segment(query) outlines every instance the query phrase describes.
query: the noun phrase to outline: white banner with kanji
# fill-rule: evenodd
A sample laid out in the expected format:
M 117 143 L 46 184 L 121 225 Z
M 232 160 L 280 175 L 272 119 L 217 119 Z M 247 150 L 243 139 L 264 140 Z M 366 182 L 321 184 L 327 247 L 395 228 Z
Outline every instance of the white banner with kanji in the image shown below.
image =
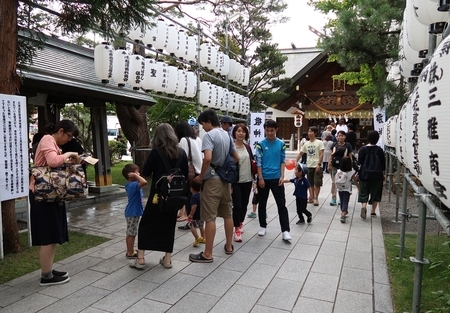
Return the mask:
M 384 150 L 384 144 L 382 138 L 382 134 L 383 126 L 385 122 L 386 118 L 385 108 L 374 107 L 373 109 L 374 123 L 374 130 L 378 132 L 381 135 L 377 144 L 379 146 Z
M 265 113 L 251 113 L 249 128 L 250 134 L 250 138 L 249 143 L 253 153 L 255 153 L 255 148 L 257 143 L 261 140 L 265 138 L 264 128 L 265 118 Z

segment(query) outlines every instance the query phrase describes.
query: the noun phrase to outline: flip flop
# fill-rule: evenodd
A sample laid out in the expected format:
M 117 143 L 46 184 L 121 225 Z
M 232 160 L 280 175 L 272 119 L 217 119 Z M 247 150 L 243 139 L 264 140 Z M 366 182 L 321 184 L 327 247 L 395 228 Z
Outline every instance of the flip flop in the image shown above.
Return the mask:
M 226 245 L 224 245 L 224 249 L 226 254 L 229 255 L 233 254 L 234 252 L 234 247 L 235 246 L 231 245 L 232 249 L 233 250 L 229 251 L 226 249 Z
M 137 258 L 138 254 L 137 250 L 136 252 L 135 250 L 132 255 L 127 255 L 129 254 L 124 255 L 127 256 L 125 257 L 129 259 L 133 259 Z
M 200 254 L 191 254 L 189 255 L 189 259 L 191 262 L 202 263 L 211 263 L 213 262 L 213 258 L 208 259 L 203 256 L 203 252 L 198 253 Z

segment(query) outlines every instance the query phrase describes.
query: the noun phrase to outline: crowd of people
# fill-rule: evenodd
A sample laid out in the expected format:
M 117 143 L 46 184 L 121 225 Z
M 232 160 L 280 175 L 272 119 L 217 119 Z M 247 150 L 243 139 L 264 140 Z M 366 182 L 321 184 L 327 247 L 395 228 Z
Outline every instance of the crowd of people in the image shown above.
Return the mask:
M 277 207 L 282 241 L 292 241 L 284 183 L 293 183 L 299 224 L 312 223 L 312 214 L 308 209 L 308 202 L 318 207 L 324 172 L 332 174 L 331 205 L 337 205 L 337 194 L 340 198 L 341 222 L 345 224 L 352 184 L 359 190 L 358 201 L 362 203 L 360 218 L 366 219 L 367 205 L 371 205 L 371 216 L 376 217 L 376 204 L 380 201 L 385 167 L 383 150 L 376 145 L 380 134 L 374 131 L 368 133 L 368 145 L 360 149 L 358 161 L 361 165 L 375 155 L 380 159 L 381 173 L 369 175 L 358 179 L 355 155 L 356 137 L 353 126 L 342 119 L 336 128 L 329 124 L 319 137 L 317 126 L 311 126 L 303 136 L 301 148 L 295 166 L 295 177 L 285 180 L 286 145 L 277 136 L 278 126 L 275 120 L 266 120 L 264 124 L 265 138 L 256 144 L 254 155 L 248 143 L 250 131 L 244 123 L 234 124 L 228 115 L 220 119 L 214 110 L 206 110 L 196 119 L 206 133 L 202 139 L 198 137 L 189 122 L 180 122 L 174 128 L 165 122 L 156 127 L 152 143 L 152 149 L 142 169 L 134 164 L 127 164 L 121 172 L 127 181 L 125 186 L 128 202 L 124 213 L 126 221 L 126 250 L 125 257 L 131 259 L 129 266 L 138 269 L 145 269 L 145 250 L 164 252 L 159 261 L 165 269 L 170 269 L 177 222 L 188 221 L 181 229 L 190 230 L 193 236 L 193 248 L 204 244 L 202 251 L 188 255 L 191 262 L 212 263 L 217 216 L 222 218 L 225 232 L 224 252 L 229 255 L 234 253 L 233 241 L 242 243 L 244 231 L 243 223 L 246 217 L 259 219 L 258 236 L 265 236 L 267 232 L 267 202 L 271 191 Z M 45 203 L 33 201 L 34 181 L 30 181 L 30 191 L 32 244 L 40 247 L 41 281 L 42 286 L 66 283 L 70 280 L 68 273 L 53 270 L 53 261 L 57 245 L 68 241 L 68 229 L 64 202 Z M 79 151 L 63 152 L 60 148 L 78 135 L 78 128 L 71 121 L 63 120 L 47 130 L 48 134 L 43 136 L 33 147 L 34 163 L 40 166 L 58 167 L 69 159 L 79 163 Z M 164 176 L 169 183 L 173 176 L 167 176 L 168 167 L 177 169 L 186 178 L 187 184 L 183 188 L 185 196 L 179 210 L 162 210 L 158 193 L 158 183 Z M 230 183 L 220 177 L 216 170 L 230 154 L 239 166 L 239 176 L 236 182 Z M 142 188 L 147 185 L 146 177 L 152 177 L 148 201 L 145 205 Z M 252 194 L 253 211 L 247 214 L 247 208 Z M 190 170 L 196 173 L 192 177 L 188 175 Z M 137 235 L 137 251 L 135 245 Z

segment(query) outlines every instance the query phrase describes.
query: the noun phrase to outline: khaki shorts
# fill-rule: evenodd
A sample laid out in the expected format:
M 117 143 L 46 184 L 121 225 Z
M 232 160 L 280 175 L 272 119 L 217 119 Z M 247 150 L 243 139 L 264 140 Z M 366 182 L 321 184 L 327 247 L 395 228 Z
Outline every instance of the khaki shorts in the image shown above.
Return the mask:
M 312 168 L 308 168 L 308 171 L 307 178 L 311 185 L 311 186 L 318 187 L 322 187 L 323 183 L 323 172 L 321 167 L 319 171 L 320 172 L 316 172 L 316 167 Z
M 228 218 L 232 217 L 231 203 L 232 205 L 231 190 L 231 184 L 223 182 L 220 178 L 212 178 L 203 182 L 203 185 L 201 193 L 201 207 L 200 214 L 201 220 L 206 222 L 210 221 L 214 221 L 217 217 Z

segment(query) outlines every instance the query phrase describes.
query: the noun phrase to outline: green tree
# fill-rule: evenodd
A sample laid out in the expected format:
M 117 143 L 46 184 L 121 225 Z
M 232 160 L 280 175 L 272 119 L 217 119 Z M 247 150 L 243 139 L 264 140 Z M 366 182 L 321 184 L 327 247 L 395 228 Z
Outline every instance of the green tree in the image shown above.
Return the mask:
M 363 86 L 357 91 L 361 102 L 370 102 L 377 106 L 383 106 L 395 110 L 403 104 L 406 99 L 404 93 L 404 83 L 387 81 L 387 67 L 397 59 L 398 52 L 399 30 L 405 5 L 405 0 L 346 0 L 342 1 L 332 0 L 310 0 L 309 4 L 325 14 L 334 15 L 324 28 L 325 36 L 320 38 L 318 46 L 330 55 L 330 61 L 336 61 L 348 71 L 334 77 L 340 79 L 345 79 L 348 84 L 359 84 Z
M 279 78 L 285 73 L 283 63 L 288 59 L 278 49 L 277 44 L 271 43 L 272 35 L 270 31 L 270 27 L 278 23 L 283 23 L 287 21 L 286 17 L 281 14 L 287 7 L 286 1 L 260 0 L 254 0 L 243 3 L 230 1 L 226 1 L 214 8 L 214 12 L 220 16 L 240 16 L 230 23 L 226 20 L 221 20 L 216 23 L 216 30 L 215 35 L 220 38 L 224 38 L 228 30 L 230 50 L 237 54 L 243 64 L 251 67 L 251 71 L 250 82 L 248 88 L 248 93 L 251 102 L 250 107 L 252 111 L 257 111 L 262 108 L 261 103 L 270 106 L 287 97 L 285 93 L 273 91 L 282 87 L 288 87 L 292 82 L 290 78 Z

